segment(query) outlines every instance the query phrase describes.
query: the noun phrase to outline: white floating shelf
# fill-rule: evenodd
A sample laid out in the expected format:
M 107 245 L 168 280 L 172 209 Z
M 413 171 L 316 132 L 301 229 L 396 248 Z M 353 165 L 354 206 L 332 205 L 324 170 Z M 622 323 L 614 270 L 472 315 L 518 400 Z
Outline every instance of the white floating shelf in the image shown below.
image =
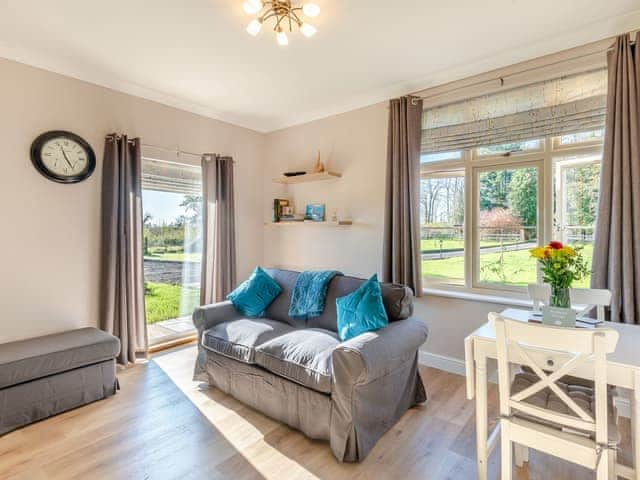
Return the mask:
M 337 228 L 342 227 L 348 227 L 353 226 L 353 222 L 351 223 L 346 223 L 342 224 L 333 222 L 329 222 L 325 221 L 324 222 L 304 221 L 284 221 L 280 222 L 265 222 L 265 226 L 271 226 L 280 228 L 283 227 L 304 226 L 323 227 L 333 227 Z
M 292 176 L 288 177 L 284 175 L 273 179 L 273 182 L 277 183 L 286 184 L 293 184 L 311 182 L 329 180 L 339 178 L 343 175 L 341 173 L 329 171 L 317 173 L 309 173 L 302 175 Z

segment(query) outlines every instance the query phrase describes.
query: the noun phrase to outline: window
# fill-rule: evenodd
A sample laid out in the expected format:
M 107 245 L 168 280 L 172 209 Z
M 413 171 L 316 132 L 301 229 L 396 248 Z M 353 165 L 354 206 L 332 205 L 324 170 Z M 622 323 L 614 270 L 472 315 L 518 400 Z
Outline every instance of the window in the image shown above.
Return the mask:
M 589 263 L 592 255 L 606 111 L 607 74 L 605 70 L 598 69 L 510 89 L 502 89 L 475 98 L 424 110 L 422 119 L 420 215 L 421 221 L 421 257 L 425 287 L 462 288 L 480 293 L 502 291 L 524 292 L 527 284 L 541 280 L 537 264 L 529 255 L 529 249 L 555 239 L 580 247 Z M 585 278 L 578 286 L 587 286 L 591 279 Z
M 476 221 L 474 225 L 474 254 L 478 261 L 475 283 L 481 285 L 512 287 L 536 282 L 537 273 L 535 260 L 529 258 L 528 250 L 538 244 L 539 197 L 540 179 L 543 166 L 541 162 L 505 166 L 477 168 L 475 191 L 477 195 Z
M 441 173 L 433 173 L 425 175 L 421 178 L 420 216 L 422 220 L 421 225 L 421 243 L 422 265 L 423 274 L 431 278 L 436 278 L 444 282 L 456 284 L 464 284 L 464 207 L 465 203 L 464 176 L 464 170 Z
M 591 263 L 597 207 L 603 134 L 591 132 L 578 133 L 535 140 L 537 147 L 513 149 L 496 148 L 491 156 L 484 147 L 462 151 L 460 158 L 422 163 L 420 201 L 422 269 L 425 287 L 465 288 L 477 292 L 502 290 L 523 291 L 526 284 L 539 281 L 537 265 L 529 256 L 529 248 L 555 239 L 580 247 L 587 261 Z M 585 278 L 575 286 L 589 286 L 591 278 Z M 467 221 L 471 222 L 469 230 L 464 229 Z M 534 141 L 526 141 L 526 145 L 534 145 Z
M 200 167 L 143 159 L 143 239 L 146 318 L 150 343 L 156 344 L 191 334 L 194 330 L 191 320 L 193 309 L 199 305 L 202 244 L 202 192 Z

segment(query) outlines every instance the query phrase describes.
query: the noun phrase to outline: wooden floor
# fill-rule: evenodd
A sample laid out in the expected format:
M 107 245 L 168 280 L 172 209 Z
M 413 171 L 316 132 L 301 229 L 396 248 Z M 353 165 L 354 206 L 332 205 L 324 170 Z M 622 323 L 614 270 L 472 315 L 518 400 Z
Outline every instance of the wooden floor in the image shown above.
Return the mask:
M 118 373 L 122 389 L 116 396 L 69 412 L 0 437 L 0 480 L 77 479 L 133 479 L 137 480 L 172 479 L 323 479 L 463 480 L 475 478 L 473 403 L 466 401 L 464 378 L 427 368 L 421 370 L 430 397 L 426 405 L 411 409 L 381 440 L 362 464 L 340 464 L 334 458 L 326 442 L 313 441 L 245 406 L 219 391 L 190 381 L 196 347 L 190 346 L 155 355 L 149 362 Z M 532 451 L 529 468 L 516 469 L 518 479 L 593 479 L 593 474 L 583 469 Z M 499 479 L 499 448 L 490 460 L 490 479 Z M 490 389 L 490 405 L 494 414 L 497 400 L 496 388 Z

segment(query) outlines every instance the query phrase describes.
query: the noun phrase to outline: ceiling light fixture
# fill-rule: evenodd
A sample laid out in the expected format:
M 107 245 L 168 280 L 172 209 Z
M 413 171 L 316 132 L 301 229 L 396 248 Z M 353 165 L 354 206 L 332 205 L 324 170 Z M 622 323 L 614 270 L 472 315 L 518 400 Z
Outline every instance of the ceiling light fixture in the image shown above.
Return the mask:
M 294 7 L 290 0 L 245 0 L 242 6 L 244 11 L 248 14 L 253 15 L 257 14 L 257 18 L 253 19 L 249 24 L 246 29 L 249 34 L 253 36 L 258 36 L 265 21 L 273 19 L 275 23 L 273 29 L 276 34 L 277 43 L 282 46 L 288 45 L 288 38 L 284 30 L 287 28 L 292 33 L 294 25 L 298 27 L 303 35 L 307 37 L 311 37 L 317 33 L 317 29 L 309 23 L 301 19 L 301 14 L 306 17 L 313 18 L 317 17 L 320 13 L 320 7 L 313 3 L 306 3 L 299 7 Z

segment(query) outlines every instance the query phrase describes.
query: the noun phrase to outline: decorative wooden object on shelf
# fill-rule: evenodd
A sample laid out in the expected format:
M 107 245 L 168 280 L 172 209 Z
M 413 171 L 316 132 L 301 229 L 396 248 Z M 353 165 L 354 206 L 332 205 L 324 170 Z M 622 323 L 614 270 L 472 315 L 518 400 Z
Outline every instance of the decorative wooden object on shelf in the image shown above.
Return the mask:
M 313 173 L 321 173 L 325 171 L 325 165 L 321 162 L 320 151 L 319 149 L 317 152 L 316 164 L 312 172 Z
M 329 171 L 325 171 L 318 173 L 308 173 L 304 175 L 301 175 L 289 177 L 281 176 L 272 180 L 276 183 L 289 184 L 303 183 L 318 181 L 329 180 L 342 177 L 341 173 Z

